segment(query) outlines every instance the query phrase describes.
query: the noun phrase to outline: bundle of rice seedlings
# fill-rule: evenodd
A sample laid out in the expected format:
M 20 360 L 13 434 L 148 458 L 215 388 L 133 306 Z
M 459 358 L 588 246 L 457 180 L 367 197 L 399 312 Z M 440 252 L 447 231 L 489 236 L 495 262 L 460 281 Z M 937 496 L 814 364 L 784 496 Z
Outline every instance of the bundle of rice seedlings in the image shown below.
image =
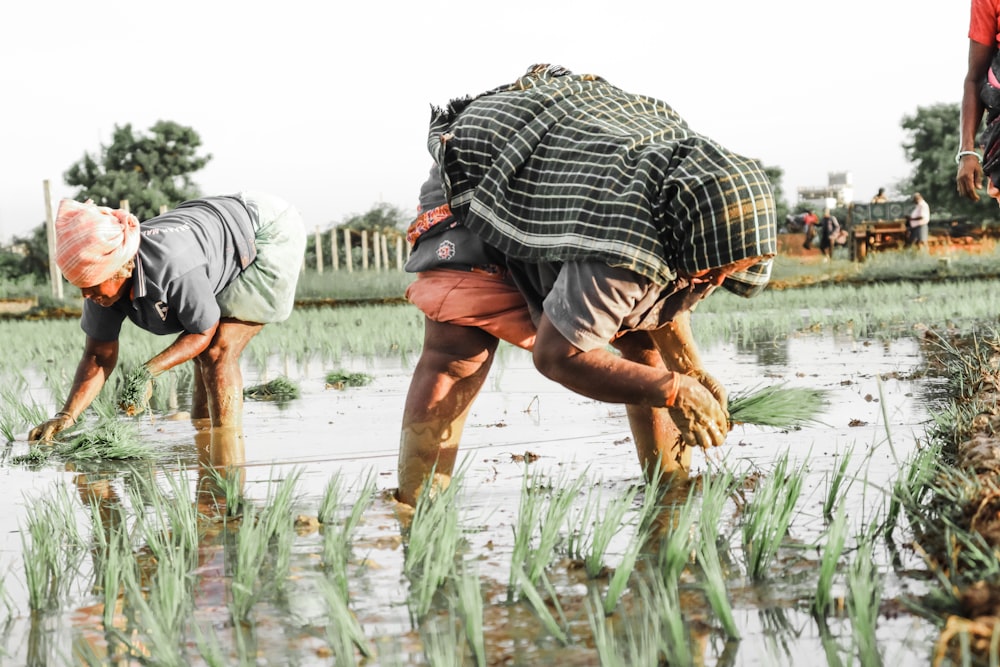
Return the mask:
M 114 418 L 101 418 L 92 429 L 77 432 L 67 439 L 57 441 L 54 451 L 58 455 L 67 459 L 82 461 L 143 458 L 151 456 L 151 449 L 139 441 L 139 433 L 134 423 L 122 421 Z
M 728 403 L 731 424 L 750 424 L 783 428 L 796 428 L 808 423 L 817 423 L 819 416 L 828 403 L 828 391 L 819 389 L 774 385 L 735 394 L 730 397 Z
M 144 364 L 140 364 L 126 374 L 119 397 L 119 404 L 128 416 L 136 416 L 149 408 L 149 400 L 151 392 L 148 391 L 149 384 L 152 379 L 151 373 Z
M 355 387 L 366 386 L 372 382 L 373 377 L 367 374 L 359 372 L 355 373 L 340 370 L 329 372 L 326 377 L 326 387 L 341 390 L 347 387 Z
M 280 376 L 266 383 L 245 388 L 243 392 L 245 398 L 257 400 L 270 400 L 285 401 L 298 398 L 300 391 L 299 386 L 285 376 Z

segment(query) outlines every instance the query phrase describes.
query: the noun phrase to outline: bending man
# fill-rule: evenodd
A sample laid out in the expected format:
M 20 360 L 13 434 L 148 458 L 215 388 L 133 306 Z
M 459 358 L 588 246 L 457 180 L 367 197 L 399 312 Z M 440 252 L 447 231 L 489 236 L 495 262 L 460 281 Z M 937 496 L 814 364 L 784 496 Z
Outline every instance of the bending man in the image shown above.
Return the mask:
M 290 315 L 305 244 L 305 227 L 297 211 L 279 198 L 263 194 L 241 193 L 189 201 L 166 213 L 142 223 L 126 211 L 63 199 L 58 208 L 56 261 L 68 282 L 80 288 L 84 298 L 81 326 L 86 335 L 84 350 L 68 396 L 60 412 L 28 433 L 30 440 L 47 439 L 74 423 L 97 396 L 117 364 L 120 328 L 126 318 L 153 334 L 179 334 L 170 345 L 143 365 L 149 380 L 190 359 L 195 365 L 191 419 L 210 419 L 213 426 L 239 426 L 242 416 L 242 376 L 239 363 L 242 350 L 266 323 L 284 320 Z
M 436 484 L 448 484 L 465 418 L 484 381 L 500 338 L 530 350 L 540 373 L 583 396 L 626 405 L 640 463 L 648 475 L 658 460 L 665 473 L 685 472 L 690 463 L 690 448 L 721 446 L 728 432 L 725 388 L 705 372 L 690 330 L 690 311 L 719 285 L 749 297 L 766 286 L 775 249 L 776 221 L 770 183 L 757 162 L 735 154 L 690 129 L 669 105 L 652 98 L 626 93 L 594 75 L 575 75 L 562 68 L 537 64 L 515 82 L 433 111 L 428 143 L 435 164 L 421 194 L 421 213 L 409 230 L 414 249 L 407 270 L 419 272 L 407 295 L 426 315 L 424 349 L 413 376 L 404 409 L 399 460 L 399 501 L 412 505 L 433 469 Z

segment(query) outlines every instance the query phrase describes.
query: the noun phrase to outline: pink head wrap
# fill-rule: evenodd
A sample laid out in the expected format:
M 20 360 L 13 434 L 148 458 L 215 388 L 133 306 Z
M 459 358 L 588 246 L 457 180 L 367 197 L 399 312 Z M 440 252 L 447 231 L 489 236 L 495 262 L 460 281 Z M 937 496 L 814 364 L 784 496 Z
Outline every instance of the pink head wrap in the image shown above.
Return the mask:
M 135 256 L 141 239 L 138 218 L 123 210 L 97 206 L 88 200 L 86 204 L 64 198 L 60 203 L 56 219 L 56 262 L 67 280 L 75 286 L 83 288 L 97 285 L 111 278 L 129 260 Z

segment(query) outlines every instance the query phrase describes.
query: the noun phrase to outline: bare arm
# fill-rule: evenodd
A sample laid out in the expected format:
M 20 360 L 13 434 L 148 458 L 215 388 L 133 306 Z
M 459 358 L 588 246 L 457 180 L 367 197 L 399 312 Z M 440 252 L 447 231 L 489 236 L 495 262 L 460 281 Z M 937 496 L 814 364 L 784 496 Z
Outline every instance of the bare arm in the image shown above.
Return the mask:
M 88 336 L 85 343 L 84 353 L 78 365 L 70 392 L 61 411 L 55 417 L 32 429 L 28 436 L 28 440 L 49 440 L 57 433 L 72 425 L 97 396 L 116 366 L 118 357 L 119 347 L 118 341 L 101 341 Z
M 995 52 L 995 47 L 986 45 L 970 40 L 967 72 L 964 80 L 960 114 L 960 140 L 959 151 L 973 151 L 977 148 L 976 135 L 982 121 L 984 108 L 979 96 L 979 88 L 987 72 Z M 975 201 L 980 200 L 977 190 L 982 187 L 983 176 L 982 167 L 976 156 L 966 155 L 960 158 L 956 181 L 959 194 Z
M 718 446 L 722 444 L 728 431 L 728 422 L 724 407 L 698 380 L 687 375 L 623 358 L 603 348 L 586 351 L 581 350 L 565 339 L 544 314 L 539 323 L 534 352 L 535 365 L 543 375 L 584 396 L 604 402 L 668 409 L 686 444 L 704 447 Z
M 214 338 L 219 326 L 218 321 L 205 331 L 200 333 L 190 333 L 186 332 L 179 335 L 172 344 L 145 363 L 152 376 L 156 376 L 182 363 L 194 358 L 206 350 Z

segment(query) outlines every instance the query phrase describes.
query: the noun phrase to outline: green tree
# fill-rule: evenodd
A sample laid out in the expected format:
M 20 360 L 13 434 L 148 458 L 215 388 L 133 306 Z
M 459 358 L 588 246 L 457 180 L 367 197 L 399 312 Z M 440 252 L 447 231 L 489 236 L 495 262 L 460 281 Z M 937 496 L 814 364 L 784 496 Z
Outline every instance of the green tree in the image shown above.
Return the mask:
M 919 191 L 931 207 L 932 217 L 937 219 L 949 217 L 977 222 L 996 219 L 996 206 L 986 206 L 983 201 L 973 202 L 958 195 L 955 183 L 956 167 L 954 159 L 956 150 L 960 111 L 958 103 L 940 103 L 926 107 L 918 107 L 914 114 L 903 117 L 901 126 L 908 136 L 902 144 L 906 158 L 914 165 L 911 175 L 896 185 L 899 192 L 909 194 Z
M 64 180 L 68 185 L 81 187 L 75 197 L 80 200 L 92 199 L 96 204 L 118 208 L 121 200 L 128 200 L 130 209 L 141 221 L 158 215 L 163 206 L 171 208 L 184 201 L 199 196 L 200 192 L 191 179 L 191 174 L 203 168 L 211 160 L 211 155 L 198 156 L 197 152 L 202 143 L 199 135 L 193 129 L 173 122 L 160 120 L 146 134 L 134 132 L 131 124 L 115 127 L 110 145 L 102 147 L 97 155 L 87 154 L 64 173 Z

